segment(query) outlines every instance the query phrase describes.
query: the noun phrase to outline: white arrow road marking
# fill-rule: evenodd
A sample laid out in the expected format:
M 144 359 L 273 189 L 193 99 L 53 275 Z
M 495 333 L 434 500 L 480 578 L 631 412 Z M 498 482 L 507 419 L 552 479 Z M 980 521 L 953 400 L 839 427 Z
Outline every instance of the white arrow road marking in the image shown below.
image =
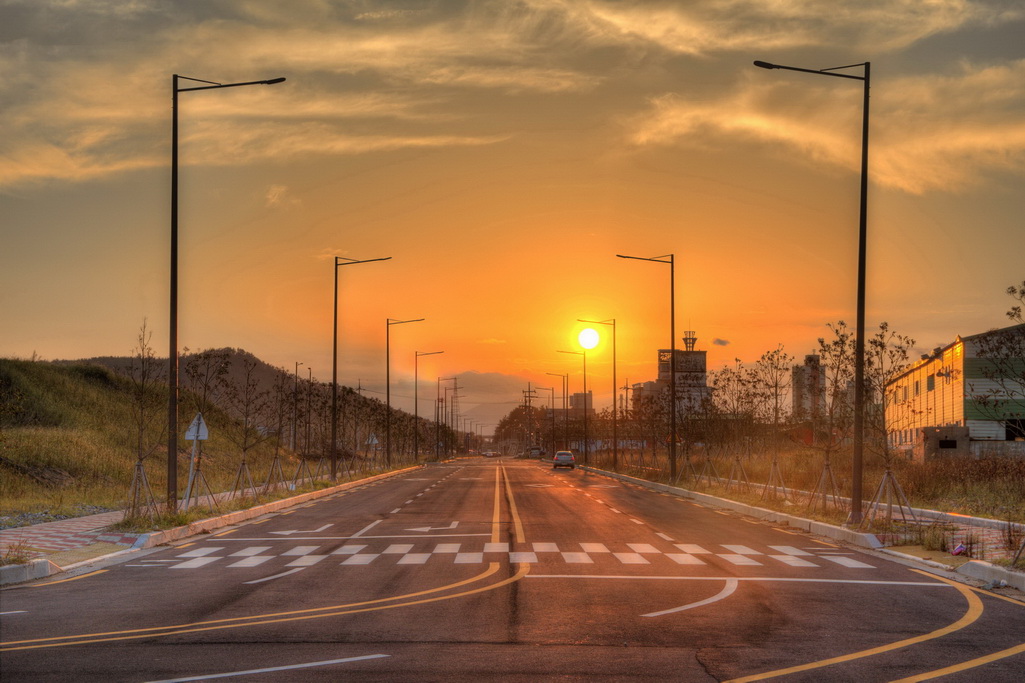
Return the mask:
M 297 533 L 319 533 L 334 525 L 329 523 L 315 530 L 298 530 L 276 531 L 267 532 L 269 533 L 279 535 L 291 535 Z
M 677 612 L 710 604 L 729 597 L 737 588 L 739 584 L 738 580 L 730 578 L 726 580 L 724 588 L 719 593 L 712 597 L 707 599 L 678 607 L 656 612 L 640 615 L 643 617 L 655 617 Z
M 460 522 L 456 521 L 445 527 L 429 527 L 411 528 L 405 530 L 411 531 L 424 532 L 428 532 L 436 530 L 448 530 L 455 529 Z

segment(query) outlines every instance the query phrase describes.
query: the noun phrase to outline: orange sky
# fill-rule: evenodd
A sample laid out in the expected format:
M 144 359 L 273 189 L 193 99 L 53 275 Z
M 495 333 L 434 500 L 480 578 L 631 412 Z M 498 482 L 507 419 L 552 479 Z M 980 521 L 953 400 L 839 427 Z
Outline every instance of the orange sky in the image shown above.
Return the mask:
M 677 4 L 539 1 L 442 4 L 215 2 L 197 4 L 8 2 L 2 8 L 0 173 L 0 355 L 51 359 L 127 354 L 145 317 L 158 354 L 166 354 L 167 322 L 170 75 L 176 73 L 225 82 L 287 76 L 283 85 L 181 94 L 181 346 L 236 346 L 286 368 L 301 360 L 320 380 L 330 379 L 332 258 L 393 257 L 390 261 L 342 268 L 340 380 L 383 393 L 385 318 L 427 320 L 391 328 L 395 403 L 409 408 L 414 351 L 446 351 L 421 361 L 422 394 L 439 375 L 466 374 L 465 409 L 492 424 L 518 400 L 528 381 L 551 387 L 549 372 L 571 372 L 571 389 L 580 390 L 579 359 L 555 352 L 576 348 L 577 318 L 617 319 L 619 382 L 653 379 L 656 348 L 668 346 L 668 266 L 616 259 L 615 254 L 676 256 L 677 330 L 695 329 L 712 368 L 783 345 L 795 357 L 810 352 L 829 321 L 854 319 L 861 82 L 753 68 L 752 59 L 816 68 L 873 61 L 868 326 L 884 320 L 926 349 L 1006 322 L 1006 287 L 1025 278 L 1022 237 L 1025 83 L 1022 11 L 1002 2 L 879 3 L 872 12 L 846 12 L 827 3 L 700 2 Z M 589 381 L 600 407 L 611 399 L 611 352 L 605 343 L 589 355 Z

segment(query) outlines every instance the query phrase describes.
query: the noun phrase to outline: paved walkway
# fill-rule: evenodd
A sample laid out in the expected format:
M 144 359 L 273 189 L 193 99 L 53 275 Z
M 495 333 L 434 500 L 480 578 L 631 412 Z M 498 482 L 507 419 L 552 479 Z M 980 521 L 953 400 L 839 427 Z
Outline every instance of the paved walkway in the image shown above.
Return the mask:
M 62 567 L 96 557 L 131 548 L 141 535 L 107 531 L 106 527 L 123 520 L 123 512 L 116 511 L 21 527 L 0 530 L 0 555 L 5 554 L 10 550 L 23 553 L 31 559 L 44 557 Z

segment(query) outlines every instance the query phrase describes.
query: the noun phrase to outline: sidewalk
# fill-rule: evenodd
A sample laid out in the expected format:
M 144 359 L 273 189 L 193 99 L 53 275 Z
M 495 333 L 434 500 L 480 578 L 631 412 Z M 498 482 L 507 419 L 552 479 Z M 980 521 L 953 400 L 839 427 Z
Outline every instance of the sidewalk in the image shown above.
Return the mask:
M 31 560 L 44 558 L 63 568 L 73 564 L 132 548 L 143 534 L 128 534 L 106 531 L 106 527 L 123 520 L 123 511 L 116 511 L 21 527 L 0 530 L 0 554 L 5 554 L 9 548 L 20 546 Z

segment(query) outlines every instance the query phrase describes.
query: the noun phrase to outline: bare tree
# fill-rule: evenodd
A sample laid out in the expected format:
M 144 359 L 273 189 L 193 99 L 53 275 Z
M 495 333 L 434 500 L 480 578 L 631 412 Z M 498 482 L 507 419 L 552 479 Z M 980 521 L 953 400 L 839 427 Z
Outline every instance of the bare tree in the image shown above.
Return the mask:
M 242 458 L 232 491 L 232 497 L 237 493 L 244 495 L 250 490 L 257 493 L 249 469 L 247 460 L 249 451 L 269 437 L 271 433 L 266 427 L 270 405 L 269 391 L 262 389 L 256 372 L 259 364 L 255 358 L 249 355 L 240 357 L 242 368 L 234 380 L 226 379 L 224 383 L 225 404 L 229 414 L 236 419 L 228 424 L 227 437 L 240 449 Z
M 136 461 L 125 517 L 136 517 L 145 513 L 151 516 L 156 513 L 156 502 L 145 471 L 144 462 L 162 443 L 166 434 L 166 422 L 160 419 L 166 399 L 161 390 L 164 366 L 155 359 L 150 342 L 152 334 L 144 320 L 138 333 L 135 347 L 127 369 L 131 399 L 130 405 L 135 433 Z
M 905 371 L 909 365 L 909 353 L 916 340 L 890 330 L 888 322 L 882 322 L 874 335 L 866 340 L 865 371 L 866 396 L 870 397 L 872 403 L 866 411 L 867 445 L 882 458 L 888 469 L 891 465 L 892 453 L 885 416 L 887 407 L 896 397 L 885 390 L 891 380 Z

